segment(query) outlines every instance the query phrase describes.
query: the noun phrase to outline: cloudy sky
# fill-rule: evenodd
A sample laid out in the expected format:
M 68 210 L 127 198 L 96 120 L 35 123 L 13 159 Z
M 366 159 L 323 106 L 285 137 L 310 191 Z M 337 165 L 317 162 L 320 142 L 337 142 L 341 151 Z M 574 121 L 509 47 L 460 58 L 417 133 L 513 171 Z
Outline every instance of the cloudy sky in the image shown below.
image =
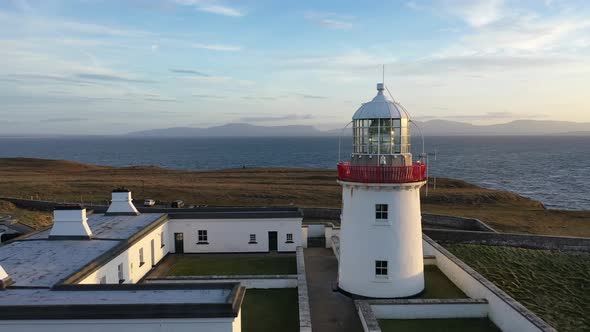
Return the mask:
M 563 120 L 590 122 L 590 1 L 531 0 L 507 1 L 498 0 L 365 1 L 174 0 L 1 0 L 0 5 L 0 134 L 29 133 L 107 134 L 154 128 L 181 126 L 210 126 L 233 122 L 245 122 L 262 125 L 310 124 L 324 130 L 344 126 L 361 103 L 375 95 L 375 83 L 381 80 L 381 65 L 385 63 L 385 81 L 394 97 L 405 105 L 414 118 L 424 120 L 438 118 L 482 124 L 506 122 L 517 119 Z

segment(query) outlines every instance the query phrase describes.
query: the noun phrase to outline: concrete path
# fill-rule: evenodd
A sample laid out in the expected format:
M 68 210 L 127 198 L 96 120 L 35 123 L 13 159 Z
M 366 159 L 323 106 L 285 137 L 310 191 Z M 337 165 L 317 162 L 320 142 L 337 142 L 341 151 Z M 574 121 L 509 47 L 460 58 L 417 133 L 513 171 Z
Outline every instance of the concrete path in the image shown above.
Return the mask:
M 331 249 L 321 248 L 305 248 L 304 252 L 306 271 L 311 312 L 312 330 L 316 332 L 352 332 L 363 331 L 362 326 L 352 300 L 341 293 L 332 291 L 336 284 L 337 278 L 338 262 Z

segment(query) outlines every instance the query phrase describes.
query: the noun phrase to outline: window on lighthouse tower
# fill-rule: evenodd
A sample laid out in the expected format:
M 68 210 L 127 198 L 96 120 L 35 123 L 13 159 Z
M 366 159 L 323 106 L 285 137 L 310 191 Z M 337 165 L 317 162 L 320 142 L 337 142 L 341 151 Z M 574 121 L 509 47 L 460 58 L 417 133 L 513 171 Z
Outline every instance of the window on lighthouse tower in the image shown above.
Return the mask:
M 388 204 L 376 204 L 375 207 L 375 216 L 377 220 L 378 221 L 387 221 L 388 219 Z
M 387 277 L 388 275 L 388 261 L 378 260 L 376 260 L 375 263 L 375 275 L 379 277 Z

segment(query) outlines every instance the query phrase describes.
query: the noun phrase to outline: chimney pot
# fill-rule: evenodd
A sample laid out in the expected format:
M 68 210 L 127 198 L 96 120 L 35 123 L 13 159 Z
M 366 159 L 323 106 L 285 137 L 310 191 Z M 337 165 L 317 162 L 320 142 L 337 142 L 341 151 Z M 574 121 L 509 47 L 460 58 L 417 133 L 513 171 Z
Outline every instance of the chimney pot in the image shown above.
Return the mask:
M 124 188 L 117 188 L 112 191 L 112 196 L 111 203 L 105 215 L 138 215 L 140 214 L 132 202 L 132 197 L 131 193 L 128 189 Z
M 86 209 L 76 205 L 64 206 L 56 207 L 54 211 L 54 223 L 49 236 L 50 239 L 92 239 L 92 232 L 89 227 L 87 221 Z

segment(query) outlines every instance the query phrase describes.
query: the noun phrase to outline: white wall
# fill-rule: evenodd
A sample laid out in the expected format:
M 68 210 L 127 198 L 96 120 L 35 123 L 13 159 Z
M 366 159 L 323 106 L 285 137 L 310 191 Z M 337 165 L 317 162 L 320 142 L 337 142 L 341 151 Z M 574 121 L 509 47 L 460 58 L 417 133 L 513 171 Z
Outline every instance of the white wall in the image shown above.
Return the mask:
M 108 284 L 114 284 L 119 283 L 118 272 L 118 265 L 123 263 L 124 271 L 125 283 L 136 283 L 148 273 L 152 269 L 151 248 L 151 240 L 154 239 L 154 260 L 156 265 L 168 252 L 170 248 L 173 248 L 173 243 L 168 239 L 171 238 L 167 235 L 168 223 L 164 223 L 145 236 L 125 251 L 83 279 L 79 284 L 98 284 L 104 275 Z M 143 248 L 144 256 L 144 265 L 140 264 L 139 248 Z M 162 247 L 160 236 L 160 232 L 164 232 L 164 246 Z
M 459 304 L 437 303 L 431 304 L 370 304 L 376 319 L 431 319 L 454 318 L 478 318 L 487 316 L 487 303 L 465 303 Z
M 188 283 L 199 283 L 197 284 L 208 283 L 233 282 L 238 282 L 242 286 L 248 289 L 263 289 L 286 288 L 297 288 L 298 281 L 295 275 L 293 277 L 275 278 L 263 278 L 263 276 L 256 276 L 256 278 L 248 278 L 244 276 L 233 278 L 228 278 L 225 276 L 222 278 L 216 278 L 216 276 L 209 276 L 209 278 L 198 278 L 192 279 L 188 278 L 176 279 L 154 279 L 146 280 L 146 283 L 155 284 Z
M 332 237 L 335 236 L 340 236 L 340 228 L 335 228 L 332 226 L 326 226 L 325 229 L 325 236 L 326 242 L 325 247 L 328 248 L 332 248 Z
M 301 247 L 306 248 L 308 247 L 308 227 L 304 225 L 301 229 Z
M 174 233 L 184 233 L 184 253 L 253 252 L 268 252 L 268 231 L 276 231 L 278 238 L 278 252 L 295 252 L 297 246 L 301 246 L 302 238 L 301 218 L 275 219 L 231 219 L 227 220 L 213 219 L 173 219 L 168 222 L 170 249 L 174 253 Z M 207 230 L 208 244 L 198 244 L 198 230 Z M 286 243 L 286 237 L 288 233 L 293 235 L 293 243 Z M 256 234 L 256 244 L 249 244 L 251 234 Z
M 103 332 L 161 332 L 165 331 L 184 332 L 241 332 L 241 316 L 234 318 L 205 318 L 183 319 L 130 319 L 126 320 L 120 319 L 113 320 L 109 319 L 87 320 L 0 320 L 0 330 L 4 331 L 19 332 Z
M 321 224 L 308 224 L 308 237 L 324 237 L 325 233 L 325 225 Z
M 341 181 L 343 188 L 343 204 L 340 235 L 339 288 L 357 295 L 379 298 L 406 297 L 420 293 L 424 288 L 421 221 L 419 189 L 423 183 L 399 184 L 353 184 Z M 376 221 L 375 212 L 375 204 L 388 204 L 388 221 Z M 375 260 L 388 261 L 388 277 L 375 277 Z
M 538 326 L 522 314 L 500 296 L 498 294 L 503 292 L 488 281 L 488 286 L 485 285 L 443 253 L 428 241 L 424 240 L 424 252 L 428 254 L 436 257 L 437 266 L 447 277 L 451 281 L 471 298 L 482 298 L 488 300 L 488 317 L 503 331 L 520 331 L 524 332 L 533 331 L 544 331 Z M 506 294 L 505 296 L 513 301 L 515 305 L 527 310 Z M 530 316 L 534 316 L 533 312 L 528 311 Z M 477 274 L 474 270 L 472 274 Z

